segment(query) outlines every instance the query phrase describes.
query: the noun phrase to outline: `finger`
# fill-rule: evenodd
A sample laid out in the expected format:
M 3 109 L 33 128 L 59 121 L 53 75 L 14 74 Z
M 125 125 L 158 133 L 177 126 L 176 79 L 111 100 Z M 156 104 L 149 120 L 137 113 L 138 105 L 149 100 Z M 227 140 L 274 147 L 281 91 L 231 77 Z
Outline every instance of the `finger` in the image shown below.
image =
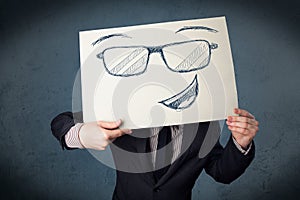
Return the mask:
M 107 139 L 106 141 L 102 141 L 101 144 L 101 148 L 105 148 L 104 149 L 109 145 L 109 141 Z
M 228 126 L 228 128 L 230 131 L 238 133 L 243 135 L 247 135 L 251 132 L 247 129 L 245 128 L 236 127 L 232 126 Z
M 249 126 L 249 128 L 244 128 L 233 126 L 228 126 L 228 128 L 233 134 L 236 133 L 243 135 L 248 136 L 254 137 L 259 130 L 260 129 L 256 126 Z
M 249 121 L 252 123 L 240 122 L 226 121 L 226 124 L 232 126 L 234 126 L 242 128 L 248 128 L 248 129 L 253 127 L 257 127 L 258 126 L 258 122 L 256 121 Z
M 256 134 L 259 130 L 258 126 L 248 125 L 247 128 L 244 127 L 246 126 L 239 126 L 228 125 L 228 128 L 230 126 L 230 130 L 234 131 L 236 130 L 232 128 L 239 128 L 247 129 L 249 132 L 247 132 L 247 134 L 252 133 Z
M 97 121 L 97 124 L 102 128 L 112 130 L 112 129 L 116 129 L 120 126 L 122 122 L 121 120 L 118 120 L 113 122 L 101 121 Z
M 255 118 L 252 114 L 245 110 L 237 108 L 235 108 L 234 111 L 234 113 L 239 114 L 241 116 L 248 117 L 252 119 L 256 119 Z
M 249 123 L 241 122 L 234 122 L 226 121 L 226 124 L 230 126 L 235 127 L 243 128 L 247 129 L 250 125 Z
M 102 151 L 106 149 L 103 147 L 95 147 L 94 149 Z
M 246 123 L 250 122 L 251 119 L 246 117 L 236 116 L 228 116 L 227 119 L 227 121 L 232 122 L 242 122 Z
M 227 119 L 227 121 L 232 122 L 243 122 L 258 126 L 259 125 L 258 121 L 254 120 L 256 119 L 247 118 L 249 117 L 235 116 L 228 116 Z
M 106 133 L 108 137 L 109 140 L 111 140 L 119 137 L 125 134 L 129 134 L 133 132 L 129 129 L 114 129 L 116 130 L 107 131 L 107 133 Z

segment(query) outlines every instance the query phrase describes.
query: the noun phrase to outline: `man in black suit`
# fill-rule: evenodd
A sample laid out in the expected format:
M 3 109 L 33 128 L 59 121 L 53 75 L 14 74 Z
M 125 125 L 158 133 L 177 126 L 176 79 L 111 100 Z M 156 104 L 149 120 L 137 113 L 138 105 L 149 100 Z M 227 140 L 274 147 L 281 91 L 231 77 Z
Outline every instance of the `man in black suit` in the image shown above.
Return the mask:
M 218 182 L 228 184 L 239 177 L 246 169 L 254 158 L 255 148 L 253 140 L 258 130 L 258 122 L 248 111 L 240 109 L 233 110 L 239 116 L 228 116 L 226 123 L 232 134 L 226 146 L 222 147 L 218 141 L 210 139 L 210 145 L 207 145 L 207 139 L 210 136 L 218 134 L 220 130 L 216 122 L 206 122 L 181 126 L 176 126 L 160 128 L 134 130 L 120 129 L 121 120 L 114 122 L 108 122 L 100 121 L 96 123 L 76 123 L 71 112 L 61 113 L 52 120 L 51 125 L 52 133 L 60 142 L 63 149 L 89 148 L 99 150 L 104 150 L 109 144 L 113 154 L 117 172 L 117 178 L 115 190 L 113 196 L 113 200 L 129 200 L 142 199 L 146 200 L 151 199 L 160 200 L 164 199 L 185 200 L 191 199 L 192 188 L 203 169 Z M 138 135 L 143 135 L 146 137 L 138 137 Z M 163 160 L 161 155 L 164 155 Z

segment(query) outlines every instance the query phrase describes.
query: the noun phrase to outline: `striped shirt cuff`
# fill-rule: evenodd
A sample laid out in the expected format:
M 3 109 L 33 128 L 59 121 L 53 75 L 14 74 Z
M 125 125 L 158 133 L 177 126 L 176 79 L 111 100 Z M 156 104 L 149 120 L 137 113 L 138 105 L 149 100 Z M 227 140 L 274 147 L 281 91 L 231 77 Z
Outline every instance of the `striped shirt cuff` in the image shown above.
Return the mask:
M 65 141 L 67 146 L 71 148 L 80 148 L 80 149 L 84 148 L 80 142 L 79 137 L 79 133 L 81 126 L 82 128 L 83 123 L 78 123 L 70 129 L 65 136 Z
M 242 154 L 247 155 L 251 149 L 252 145 L 252 141 L 250 144 L 247 150 L 245 150 L 241 147 L 240 143 L 239 145 L 238 143 L 232 135 L 232 137 L 233 141 L 235 145 Z

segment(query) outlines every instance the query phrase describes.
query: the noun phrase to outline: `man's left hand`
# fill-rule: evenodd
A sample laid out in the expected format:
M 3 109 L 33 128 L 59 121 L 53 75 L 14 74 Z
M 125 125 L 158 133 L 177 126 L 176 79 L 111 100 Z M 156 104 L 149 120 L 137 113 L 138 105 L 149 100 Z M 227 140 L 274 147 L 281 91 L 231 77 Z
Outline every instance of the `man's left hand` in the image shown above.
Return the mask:
M 226 124 L 228 125 L 228 129 L 232 132 L 232 135 L 239 145 L 245 149 L 247 149 L 248 146 L 252 141 L 259 129 L 258 127 L 259 123 L 252 114 L 245 110 L 236 108 L 235 107 L 234 112 L 240 116 L 228 116 L 227 119 Z

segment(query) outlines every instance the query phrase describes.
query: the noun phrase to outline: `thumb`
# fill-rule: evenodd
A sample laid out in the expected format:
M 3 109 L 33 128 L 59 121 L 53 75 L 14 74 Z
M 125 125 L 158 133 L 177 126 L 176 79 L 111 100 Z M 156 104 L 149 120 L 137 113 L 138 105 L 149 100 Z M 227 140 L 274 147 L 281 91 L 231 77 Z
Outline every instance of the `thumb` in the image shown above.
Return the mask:
M 114 129 L 116 130 L 111 130 L 107 132 L 106 133 L 108 137 L 109 140 L 115 139 L 125 134 L 131 134 L 132 132 L 132 130 L 130 129 Z
M 108 129 L 116 129 L 121 125 L 122 121 L 120 119 L 118 120 L 113 122 L 101 121 L 97 121 L 97 123 L 101 128 Z

